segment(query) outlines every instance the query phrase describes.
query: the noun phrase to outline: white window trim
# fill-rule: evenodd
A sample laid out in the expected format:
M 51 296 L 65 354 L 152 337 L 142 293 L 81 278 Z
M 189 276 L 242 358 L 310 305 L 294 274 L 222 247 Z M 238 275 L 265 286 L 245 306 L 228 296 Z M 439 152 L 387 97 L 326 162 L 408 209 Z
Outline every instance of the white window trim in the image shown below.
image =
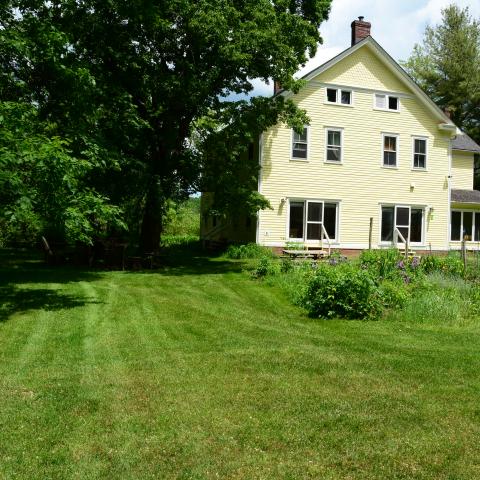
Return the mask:
M 285 237 L 287 242 L 299 242 L 310 245 L 315 245 L 320 244 L 320 240 L 307 240 L 306 236 L 307 230 L 308 203 L 322 203 L 322 222 L 309 222 L 312 223 L 323 223 L 324 215 L 324 209 L 325 203 L 335 204 L 337 205 L 336 212 L 336 227 L 335 238 L 330 238 L 331 245 L 338 245 L 340 240 L 340 209 L 341 201 L 338 200 L 303 198 L 293 197 L 288 199 L 287 206 L 287 210 L 286 233 Z M 297 202 L 304 202 L 304 225 L 303 238 L 294 238 L 289 236 L 290 230 L 290 204 Z
M 401 97 L 395 94 L 391 94 L 382 92 L 375 92 L 373 95 L 373 110 L 389 112 L 398 113 L 402 112 L 401 111 L 401 103 L 400 99 Z M 384 96 L 385 98 L 385 103 L 386 107 L 384 108 L 377 107 L 376 102 L 376 98 L 377 94 L 379 96 Z M 389 102 L 389 98 L 392 97 L 397 98 L 397 102 L 398 108 L 396 110 L 388 108 Z
M 291 161 L 300 162 L 309 162 L 310 150 L 310 125 L 306 125 L 303 127 L 307 129 L 307 141 L 306 143 L 307 147 L 306 158 L 299 158 L 293 157 L 294 132 L 293 128 L 290 129 L 290 159 Z
M 378 232 L 378 245 L 383 247 L 392 246 L 394 241 L 390 241 L 392 242 L 382 240 L 382 207 L 394 207 L 394 227 L 397 227 L 396 221 L 397 211 L 397 207 L 402 208 L 409 208 L 410 211 L 409 216 L 409 233 L 410 235 L 411 221 L 411 209 L 421 209 L 423 213 L 422 214 L 422 242 L 410 242 L 409 240 L 409 245 L 417 247 L 426 247 L 426 230 L 427 210 L 428 206 L 424 205 L 412 204 L 402 204 L 390 202 L 383 202 L 379 203 L 378 224 L 379 225 Z
M 414 171 L 428 171 L 428 166 L 429 142 L 429 138 L 425 136 L 414 135 L 416 136 L 412 136 L 412 158 L 411 169 Z M 415 154 L 415 140 L 424 140 L 425 142 L 425 167 L 423 168 L 414 166 Z
M 475 241 L 476 223 L 475 224 L 476 217 L 476 213 L 480 214 L 480 210 L 471 210 L 467 209 L 451 208 L 449 219 L 449 243 L 460 244 L 462 243 L 462 239 L 458 240 L 452 240 L 451 235 L 452 237 L 452 229 L 451 212 L 460 212 L 461 214 L 460 232 L 463 233 L 463 221 L 464 215 L 463 217 L 464 212 L 472 212 L 472 232 L 473 230 L 472 240 L 467 240 L 466 243 L 478 243 L 478 241 Z
M 382 132 L 381 137 L 381 164 L 382 168 L 391 169 L 398 169 L 400 165 L 400 135 L 395 133 Z M 385 137 L 395 137 L 396 139 L 396 165 L 394 166 L 385 165 L 384 162 L 384 155 L 385 151 L 384 149 L 385 141 Z
M 325 133 L 325 144 L 324 163 L 339 165 L 343 164 L 344 154 L 344 129 L 340 127 L 329 127 L 324 127 Z M 331 131 L 340 132 L 340 161 L 327 160 L 328 142 L 328 132 Z
M 325 91 L 325 99 L 324 103 L 328 105 L 332 105 L 344 107 L 350 107 L 350 108 L 354 107 L 354 90 L 350 88 L 336 87 L 330 86 L 326 86 Z M 341 101 L 341 95 L 342 91 L 351 93 L 350 94 L 350 98 L 351 100 L 350 104 L 343 104 Z M 336 97 L 337 101 L 336 102 L 332 102 L 328 100 L 328 94 L 327 90 L 334 90 L 337 92 Z

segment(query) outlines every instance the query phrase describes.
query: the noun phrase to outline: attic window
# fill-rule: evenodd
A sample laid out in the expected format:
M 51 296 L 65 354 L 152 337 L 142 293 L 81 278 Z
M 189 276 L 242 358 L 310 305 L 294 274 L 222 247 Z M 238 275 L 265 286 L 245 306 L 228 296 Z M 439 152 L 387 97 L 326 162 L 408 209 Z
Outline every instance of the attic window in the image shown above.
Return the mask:
M 375 108 L 377 109 L 395 111 L 399 111 L 400 102 L 398 97 L 385 94 L 375 94 Z
M 326 97 L 327 103 L 331 103 L 343 105 L 352 105 L 352 92 L 351 90 L 331 88 L 326 88 Z

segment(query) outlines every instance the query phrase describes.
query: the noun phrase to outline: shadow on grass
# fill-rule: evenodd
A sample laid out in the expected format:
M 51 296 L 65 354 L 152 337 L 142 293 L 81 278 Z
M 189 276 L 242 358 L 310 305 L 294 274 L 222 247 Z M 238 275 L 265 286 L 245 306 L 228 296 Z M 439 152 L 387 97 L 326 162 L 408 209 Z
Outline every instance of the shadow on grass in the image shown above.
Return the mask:
M 102 276 L 98 273 L 79 268 L 64 266 L 53 267 L 44 265 L 41 255 L 34 251 L 0 250 L 0 322 L 5 322 L 12 314 L 33 310 L 53 310 L 70 309 L 93 303 L 89 298 L 78 294 L 74 295 L 64 293 L 53 288 L 36 288 L 31 284 L 46 284 L 51 283 L 63 285 L 83 281 L 93 281 Z

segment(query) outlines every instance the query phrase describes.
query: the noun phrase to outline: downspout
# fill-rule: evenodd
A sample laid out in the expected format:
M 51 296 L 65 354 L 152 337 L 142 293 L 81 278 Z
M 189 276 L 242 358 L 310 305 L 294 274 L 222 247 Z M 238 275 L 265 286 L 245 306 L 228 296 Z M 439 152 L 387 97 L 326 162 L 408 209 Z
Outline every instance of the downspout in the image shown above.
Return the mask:
M 258 158 L 260 169 L 259 167 L 258 180 L 258 186 L 257 184 L 258 193 L 261 193 L 261 188 L 262 184 L 261 180 L 262 174 L 263 147 L 263 133 L 259 135 L 258 148 Z M 257 213 L 256 232 L 256 244 L 260 244 L 260 216 L 261 212 L 260 209 Z
M 451 213 L 451 193 L 452 171 L 452 137 L 449 138 L 448 153 L 448 163 L 449 161 L 448 172 L 447 182 L 448 188 L 448 200 L 447 221 L 446 244 L 446 249 L 448 253 L 450 245 Z

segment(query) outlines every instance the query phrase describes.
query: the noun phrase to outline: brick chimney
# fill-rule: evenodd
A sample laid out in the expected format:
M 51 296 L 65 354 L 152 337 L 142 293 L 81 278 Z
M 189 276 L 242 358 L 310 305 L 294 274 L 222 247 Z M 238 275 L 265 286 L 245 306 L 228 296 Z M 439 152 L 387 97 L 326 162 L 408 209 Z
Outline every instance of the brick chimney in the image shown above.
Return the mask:
M 371 23 L 364 21 L 364 17 L 361 16 L 357 18 L 359 19 L 352 22 L 351 27 L 352 32 L 351 39 L 351 45 L 353 46 L 362 40 L 370 35 L 371 27 Z
M 282 86 L 278 80 L 274 80 L 274 95 L 276 95 L 279 91 L 283 90 Z

